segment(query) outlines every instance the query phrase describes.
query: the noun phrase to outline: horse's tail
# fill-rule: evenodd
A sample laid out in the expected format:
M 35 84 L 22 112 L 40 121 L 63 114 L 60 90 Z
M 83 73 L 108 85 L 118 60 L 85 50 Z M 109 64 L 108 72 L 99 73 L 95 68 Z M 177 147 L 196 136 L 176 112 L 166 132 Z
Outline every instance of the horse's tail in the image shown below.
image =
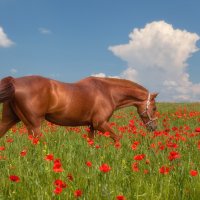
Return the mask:
M 0 103 L 10 100 L 14 96 L 15 90 L 13 83 L 14 78 L 9 76 L 10 77 L 7 77 L 3 78 L 0 82 Z

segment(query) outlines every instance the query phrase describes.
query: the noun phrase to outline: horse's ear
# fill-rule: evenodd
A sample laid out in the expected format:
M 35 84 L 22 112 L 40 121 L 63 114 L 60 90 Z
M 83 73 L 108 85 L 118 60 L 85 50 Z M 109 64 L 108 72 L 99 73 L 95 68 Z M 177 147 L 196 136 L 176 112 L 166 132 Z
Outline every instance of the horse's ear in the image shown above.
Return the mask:
M 151 95 L 151 99 L 155 99 L 159 93 L 152 93 Z

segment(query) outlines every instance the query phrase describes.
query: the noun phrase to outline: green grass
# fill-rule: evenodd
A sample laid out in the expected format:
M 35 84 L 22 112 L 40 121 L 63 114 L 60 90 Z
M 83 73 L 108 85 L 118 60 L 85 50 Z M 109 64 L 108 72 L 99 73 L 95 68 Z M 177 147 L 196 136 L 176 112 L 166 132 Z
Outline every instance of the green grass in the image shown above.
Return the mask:
M 158 103 L 159 118 L 158 121 L 158 132 L 152 133 L 148 133 L 140 124 L 140 120 L 134 108 L 128 108 L 115 112 L 110 122 L 115 122 L 113 128 L 118 135 L 124 127 L 123 137 L 120 148 L 116 148 L 111 139 L 101 135 L 97 135 L 92 146 L 88 145 L 87 141 L 83 136 L 88 133 L 83 126 L 77 129 L 55 126 L 51 127 L 45 123 L 42 128 L 42 132 L 44 136 L 37 145 L 32 144 L 32 141 L 28 139 L 27 131 L 22 124 L 18 124 L 16 128 L 10 130 L 0 141 L 0 147 L 5 147 L 5 150 L 0 150 L 0 200 L 19 199 L 32 200 L 37 199 L 41 200 L 56 199 L 75 199 L 74 194 L 75 190 L 80 189 L 83 193 L 79 199 L 94 200 L 114 200 L 118 195 L 122 195 L 128 200 L 140 199 L 159 200 L 168 199 L 172 200 L 183 199 L 199 199 L 200 193 L 200 176 L 190 176 L 190 170 L 200 171 L 198 141 L 200 141 L 200 136 L 195 130 L 196 127 L 200 127 L 200 104 L 180 104 Z M 54 161 L 47 161 L 44 159 L 47 154 L 53 154 L 55 159 L 60 158 L 63 171 L 57 174 L 53 170 Z M 54 183 L 55 179 L 60 179 L 66 183 L 67 187 L 58 195 L 53 192 L 55 188 Z M 168 157 L 171 151 L 175 151 L 180 154 L 180 158 L 170 161 Z M 103 163 L 107 163 L 112 169 L 106 173 L 100 171 L 99 168 Z M 163 165 L 171 168 L 168 174 L 160 174 L 159 169 Z M 145 158 L 140 161 L 133 160 L 134 156 L 139 154 L 145 154 Z M 10 175 L 16 175 L 20 178 L 20 182 L 12 182 L 9 178 Z M 138 162 L 139 171 L 134 171 L 131 164 Z M 136 150 L 132 150 L 131 146 L 136 141 L 140 142 Z M 135 126 L 134 130 L 128 125 L 131 119 L 135 121 Z M 179 146 L 176 148 L 171 148 L 166 145 L 171 142 Z M 26 156 L 22 157 L 19 153 L 24 149 L 28 150 Z M 92 163 L 92 167 L 88 167 L 84 162 L 89 161 Z M 73 177 L 73 181 L 70 181 L 67 176 L 70 173 Z M 149 170 L 146 175 L 143 170 Z M 14 142 L 7 142 L 12 138 Z M 96 148 L 99 144 L 100 148 Z

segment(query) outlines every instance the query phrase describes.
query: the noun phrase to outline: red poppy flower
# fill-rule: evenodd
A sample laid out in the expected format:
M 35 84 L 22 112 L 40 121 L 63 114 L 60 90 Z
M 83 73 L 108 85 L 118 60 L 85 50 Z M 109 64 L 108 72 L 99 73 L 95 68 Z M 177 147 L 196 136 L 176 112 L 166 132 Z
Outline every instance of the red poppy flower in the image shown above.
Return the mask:
M 71 173 L 70 172 L 67 176 L 68 180 L 73 181 L 74 179 Z
M 6 141 L 6 142 L 11 143 L 14 141 L 12 138 L 8 138 Z
M 170 168 L 166 166 L 162 166 L 159 170 L 160 173 L 163 174 L 168 174 L 170 170 Z
M 87 160 L 86 164 L 88 167 L 92 167 L 92 162 L 88 161 Z
M 190 175 L 193 176 L 197 176 L 198 175 L 198 171 L 194 170 L 190 170 Z
M 138 162 L 134 162 L 132 165 L 132 167 L 133 171 L 138 172 L 139 171 Z
M 175 143 L 168 142 L 167 144 L 166 144 L 168 148 L 178 148 L 178 145 Z
M 200 149 L 200 139 L 197 144 L 199 151 Z
M 126 200 L 126 198 L 122 195 L 118 195 L 117 197 L 116 195 L 116 200 Z
M 58 179 L 54 181 L 54 185 L 61 188 L 66 188 L 67 186 L 67 184 L 63 181 L 59 179 Z
M 106 131 L 103 135 L 106 137 L 110 137 L 110 132 Z
M 121 147 L 121 143 L 120 142 L 116 142 L 115 144 L 115 148 L 118 149 L 122 148 Z
M 88 139 L 87 143 L 88 143 L 89 146 L 93 146 L 94 145 L 94 141 L 92 139 Z
M 53 154 L 49 154 L 45 156 L 45 160 L 50 161 L 54 160 L 54 158 Z
M 195 130 L 195 132 L 200 132 L 200 127 L 197 127 Z
M 145 154 L 139 154 L 135 156 L 134 155 L 134 160 L 143 160 L 145 158 Z
M 107 164 L 105 163 L 103 164 L 99 167 L 100 171 L 104 172 L 105 173 L 109 172 L 111 169 L 111 167 Z
M 58 195 L 59 194 L 62 192 L 62 187 L 57 187 L 54 189 L 54 193 Z
M 4 146 L 0 146 L 0 151 L 6 150 L 5 149 L 5 147 Z
M 174 151 L 170 152 L 170 153 L 168 157 L 169 160 L 171 161 L 177 159 L 181 158 L 180 157 L 180 154 L 178 152 Z
M 17 176 L 15 175 L 11 175 L 10 174 L 9 179 L 14 182 L 19 182 L 20 180 L 21 179 Z
M 77 198 L 82 196 L 83 192 L 79 189 L 74 192 L 74 196 L 77 197 Z
M 139 146 L 139 141 L 135 141 L 134 143 L 133 141 L 132 147 L 131 145 L 132 150 L 137 150 L 138 144 Z
M 54 159 L 54 163 L 53 170 L 55 172 L 62 172 L 63 170 L 62 165 L 60 159 L 56 159 L 55 161 Z
M 32 140 L 32 144 L 37 145 L 39 142 L 39 138 L 35 138 Z
M 20 154 L 22 157 L 26 156 L 27 152 L 27 150 L 25 149 L 21 151 Z

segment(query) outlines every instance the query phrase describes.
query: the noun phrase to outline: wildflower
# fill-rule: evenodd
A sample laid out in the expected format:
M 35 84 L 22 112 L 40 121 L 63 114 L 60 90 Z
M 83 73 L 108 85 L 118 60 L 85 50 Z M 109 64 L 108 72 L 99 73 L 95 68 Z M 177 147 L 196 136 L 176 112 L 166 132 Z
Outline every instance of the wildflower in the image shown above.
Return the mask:
M 92 162 L 88 161 L 86 161 L 86 165 L 89 167 L 92 167 Z
M 198 171 L 194 170 L 190 170 L 190 175 L 193 176 L 197 176 L 198 175 Z
M 159 170 L 160 173 L 163 174 L 168 174 L 170 170 L 170 168 L 166 166 L 162 166 Z
M 88 139 L 87 143 L 88 143 L 89 146 L 93 146 L 94 145 L 94 141 L 92 139 Z
M 19 182 L 20 180 L 20 178 L 18 176 L 14 175 L 10 175 L 9 178 L 12 182 Z
M 56 187 L 54 191 L 54 193 L 58 195 L 59 194 L 62 192 L 62 187 Z
M 137 142 L 136 140 L 134 143 L 133 141 L 132 147 L 131 145 L 132 150 L 137 150 L 137 148 L 139 144 L 138 140 Z
M 145 154 L 139 154 L 135 156 L 134 155 L 134 160 L 139 160 L 139 161 L 144 159 L 145 158 Z
M 116 200 L 126 200 L 126 198 L 122 195 L 118 195 L 117 197 L 116 195 Z
M 39 142 L 39 138 L 33 138 L 32 143 L 32 144 L 37 145 Z
M 54 160 L 54 158 L 53 154 L 48 154 L 45 156 L 45 160 L 50 161 Z
M 105 163 L 103 164 L 99 167 L 100 171 L 104 172 L 105 173 L 110 171 L 111 169 L 111 167 L 107 164 Z
M 168 157 L 168 158 L 170 161 L 180 158 L 180 154 L 177 152 L 176 151 L 172 151 L 172 153 L 171 151 Z
M 0 146 L 0 151 L 4 151 L 5 149 L 5 147 L 4 146 Z
M 25 149 L 21 151 L 20 154 L 22 157 L 26 156 L 27 152 L 27 150 Z
M 200 127 L 197 127 L 195 130 L 195 132 L 200 132 Z
M 134 162 L 132 165 L 132 167 L 133 171 L 138 172 L 139 171 L 138 162 Z
M 150 146 L 150 148 L 154 149 L 155 147 L 156 149 L 156 144 L 152 143 Z
M 169 142 L 166 144 L 168 148 L 178 148 L 178 145 L 175 143 Z
M 122 148 L 121 147 L 121 143 L 120 142 L 116 142 L 115 144 L 115 148 L 118 149 Z
M 200 151 L 200 141 L 199 139 L 197 146 L 198 144 L 198 148 Z
M 88 138 L 87 134 L 83 134 L 82 137 L 82 138 L 87 139 Z
M 37 145 L 39 142 L 39 138 L 34 137 L 33 135 L 29 135 L 28 137 L 30 141 L 31 139 L 32 144 Z
M 77 197 L 77 198 L 82 196 L 83 192 L 79 189 L 74 192 L 74 196 Z
M 101 148 L 100 145 L 96 145 L 95 148 L 97 149 Z
M 14 141 L 12 138 L 8 138 L 6 141 L 6 142 L 11 143 Z
M 71 173 L 70 172 L 67 176 L 68 180 L 73 181 L 74 179 Z
M 56 187 L 65 188 L 67 187 L 67 184 L 63 181 L 59 179 L 58 179 L 54 181 L 54 184 Z
M 106 137 L 110 137 L 110 132 L 106 131 L 103 135 Z
M 63 170 L 62 165 L 60 159 L 56 159 L 55 161 L 54 159 L 54 163 L 53 170 L 55 172 L 62 172 Z

